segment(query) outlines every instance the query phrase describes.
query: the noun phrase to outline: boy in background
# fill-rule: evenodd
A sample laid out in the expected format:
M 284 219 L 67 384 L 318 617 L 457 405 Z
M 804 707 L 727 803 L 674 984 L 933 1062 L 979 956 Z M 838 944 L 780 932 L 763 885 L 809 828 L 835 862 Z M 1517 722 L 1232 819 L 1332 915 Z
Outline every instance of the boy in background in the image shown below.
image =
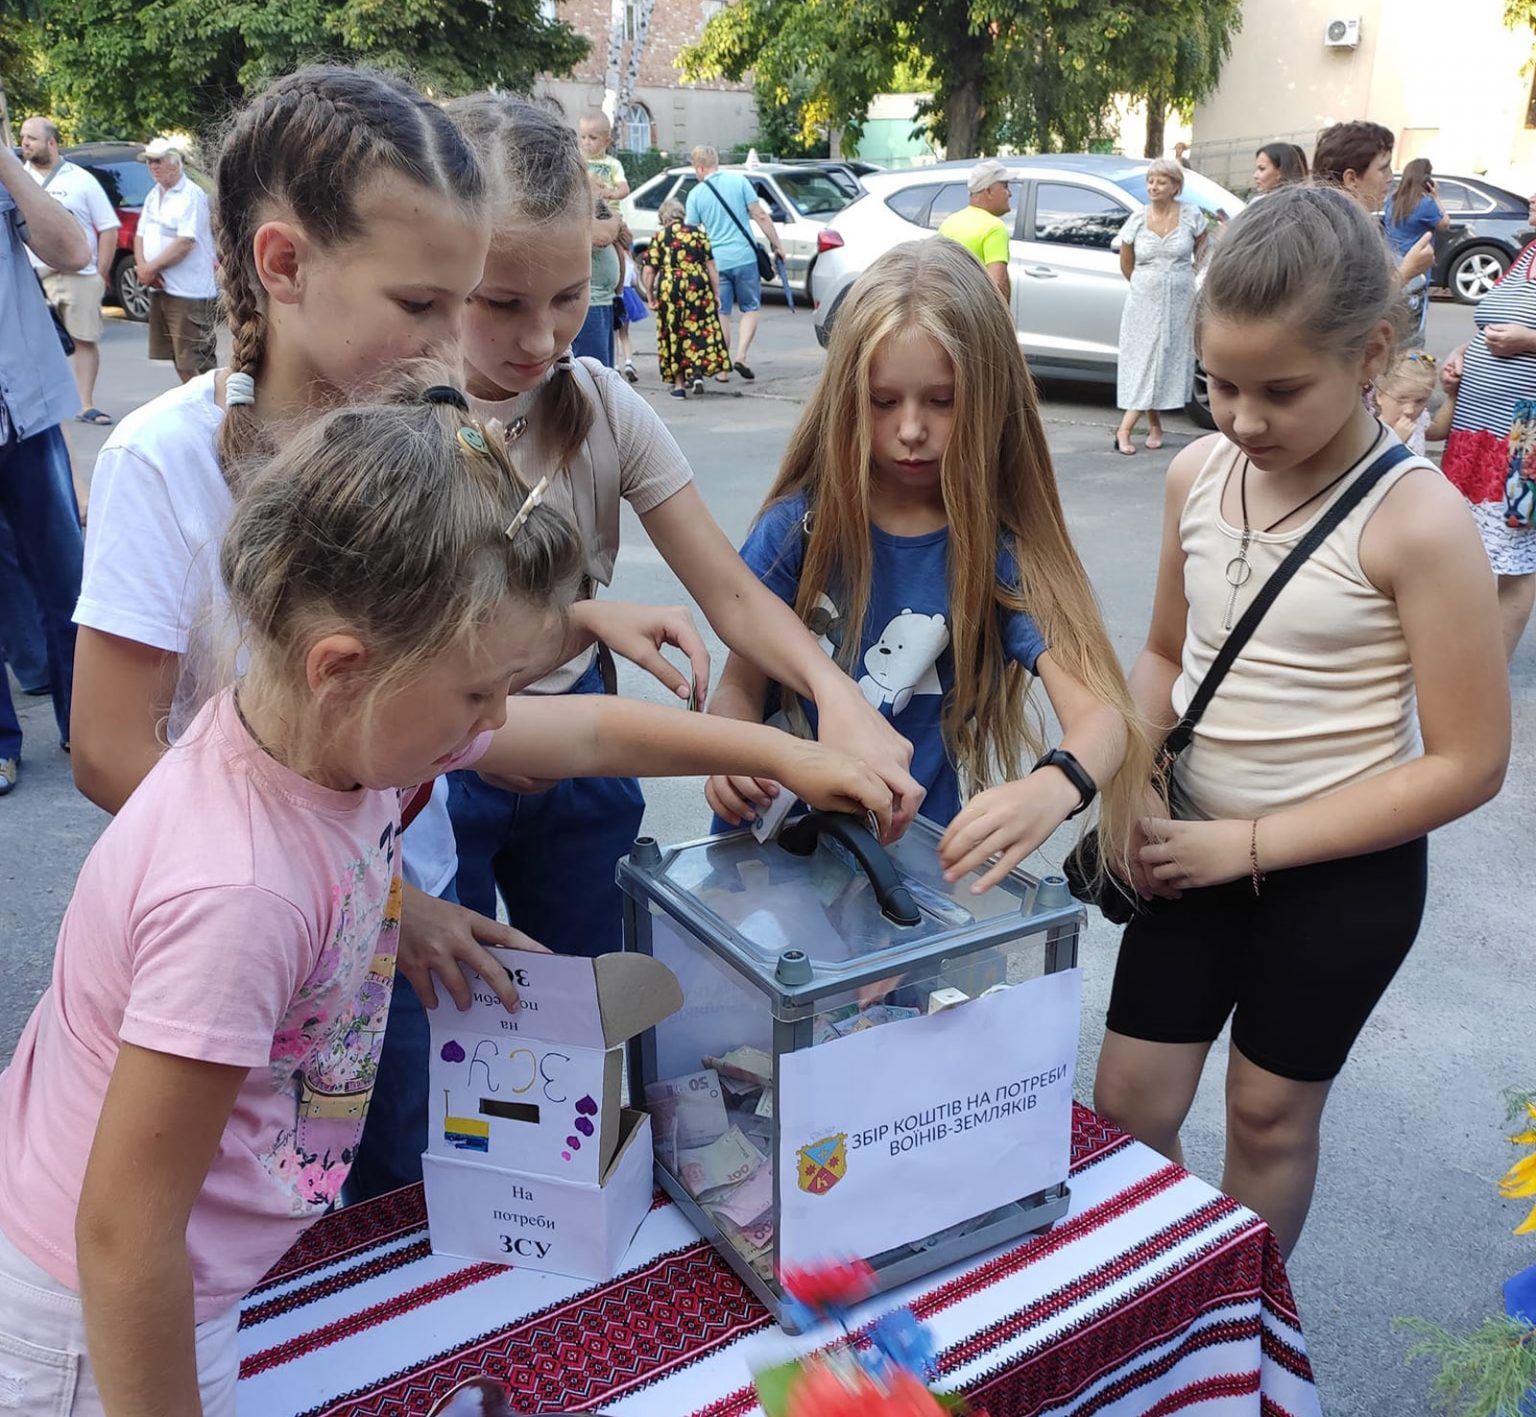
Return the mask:
M 587 111 L 578 124 L 578 138 L 581 151 L 593 181 L 595 194 L 613 203 L 629 195 L 630 188 L 619 160 L 608 152 L 612 134 L 611 122 L 599 108 Z

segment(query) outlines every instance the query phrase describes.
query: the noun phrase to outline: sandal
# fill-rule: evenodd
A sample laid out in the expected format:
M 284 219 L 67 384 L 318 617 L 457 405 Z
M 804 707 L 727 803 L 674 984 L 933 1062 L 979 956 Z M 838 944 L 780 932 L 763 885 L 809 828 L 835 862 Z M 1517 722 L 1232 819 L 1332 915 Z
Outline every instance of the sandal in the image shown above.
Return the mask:
M 632 361 L 626 361 L 622 371 L 624 377 L 632 384 L 637 384 L 639 381 L 639 376 L 636 367 Z
M 76 415 L 76 421 L 97 426 L 111 426 L 113 419 L 97 407 L 93 406 L 84 410 Z
M 729 373 L 718 373 L 714 376 L 714 381 L 721 384 L 728 384 L 730 380 Z
M 1127 456 L 1134 455 L 1137 450 L 1129 438 L 1125 439 L 1127 443 L 1131 443 L 1130 447 L 1122 447 L 1120 436 L 1117 432 L 1112 435 L 1112 443 L 1116 452 L 1123 456 Z
M 755 374 L 752 369 L 741 362 L 737 361 L 733 366 L 734 370 L 744 379 L 750 381 L 755 380 Z

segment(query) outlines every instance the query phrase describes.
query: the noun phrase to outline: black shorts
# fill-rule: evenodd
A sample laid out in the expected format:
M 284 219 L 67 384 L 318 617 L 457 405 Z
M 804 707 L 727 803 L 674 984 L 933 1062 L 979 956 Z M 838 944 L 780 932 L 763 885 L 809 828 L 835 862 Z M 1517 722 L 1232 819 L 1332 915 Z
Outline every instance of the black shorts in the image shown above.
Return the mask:
M 1249 1060 L 1268 1071 L 1296 1081 L 1329 1081 L 1339 1073 L 1355 1040 L 1416 939 L 1427 894 L 1427 838 L 1384 851 L 1271 873 L 1256 898 L 1247 878 L 1220 886 L 1186 891 L 1180 899 L 1151 901 L 1127 926 L 1121 942 L 1107 1019 L 1110 1030 L 1140 1040 L 1179 1044 L 1212 1042 L 1233 1014 L 1232 1042 Z

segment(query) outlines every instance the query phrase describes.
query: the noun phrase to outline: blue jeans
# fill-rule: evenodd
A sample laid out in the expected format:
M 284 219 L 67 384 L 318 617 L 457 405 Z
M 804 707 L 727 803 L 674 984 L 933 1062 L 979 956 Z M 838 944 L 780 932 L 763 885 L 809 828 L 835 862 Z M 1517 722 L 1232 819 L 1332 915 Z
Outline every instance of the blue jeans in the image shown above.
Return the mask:
M 81 587 L 83 540 L 67 450 L 58 425 L 25 439 L 13 438 L 0 447 L 0 511 L 13 533 L 19 567 L 35 598 L 41 617 L 56 721 L 61 741 L 68 742 L 75 634 L 72 616 Z M 23 737 L 5 676 L 0 673 L 0 758 L 19 758 Z
M 9 524 L 0 515 L 0 654 L 24 689 L 46 691 L 49 683 L 46 641 L 43 632 L 41 615 L 30 584 L 22 574 Z
M 598 360 L 606 367 L 614 367 L 614 355 L 613 304 L 609 303 L 591 305 L 585 320 L 572 345 L 572 353 L 578 357 L 590 357 Z
M 720 303 L 722 314 L 728 316 L 732 313 L 734 303 L 741 314 L 750 313 L 761 309 L 761 276 L 754 259 L 752 264 L 719 271 Z
M 630 778 L 570 779 L 543 793 L 517 794 L 491 786 L 471 770 L 450 774 L 449 806 L 459 853 L 458 893 L 464 906 L 493 916 L 499 887 L 512 924 L 556 952 L 590 957 L 622 948 L 622 896 L 614 878 L 617 861 L 629 853 L 645 810 L 639 784 Z M 595 665 L 571 692 L 602 692 Z
M 422 1156 L 427 1144 L 430 1033 L 426 1011 L 408 980 L 397 971 L 394 978 L 384 1040 L 369 1108 L 356 1156 L 343 1188 L 344 1204 L 354 1204 L 423 1180 Z M 438 898 L 458 903 L 452 883 Z M 438 983 L 440 1001 L 448 996 Z

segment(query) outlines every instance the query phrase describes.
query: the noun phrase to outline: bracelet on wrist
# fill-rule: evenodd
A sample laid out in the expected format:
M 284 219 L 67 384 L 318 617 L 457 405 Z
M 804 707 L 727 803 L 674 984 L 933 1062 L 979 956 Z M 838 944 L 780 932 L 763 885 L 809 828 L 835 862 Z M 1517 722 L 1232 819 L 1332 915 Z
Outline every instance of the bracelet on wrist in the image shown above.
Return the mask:
M 1060 748 L 1054 748 L 1042 755 L 1034 765 L 1031 772 L 1037 772 L 1046 767 L 1058 767 L 1078 791 L 1080 798 L 1079 805 L 1068 814 L 1068 820 L 1086 810 L 1098 794 L 1098 786 L 1092 777 L 1073 754 Z
M 1257 845 L 1257 834 L 1258 820 L 1254 819 L 1251 825 L 1250 846 L 1249 850 L 1252 889 L 1255 896 L 1259 896 L 1265 873 L 1260 869 Z

